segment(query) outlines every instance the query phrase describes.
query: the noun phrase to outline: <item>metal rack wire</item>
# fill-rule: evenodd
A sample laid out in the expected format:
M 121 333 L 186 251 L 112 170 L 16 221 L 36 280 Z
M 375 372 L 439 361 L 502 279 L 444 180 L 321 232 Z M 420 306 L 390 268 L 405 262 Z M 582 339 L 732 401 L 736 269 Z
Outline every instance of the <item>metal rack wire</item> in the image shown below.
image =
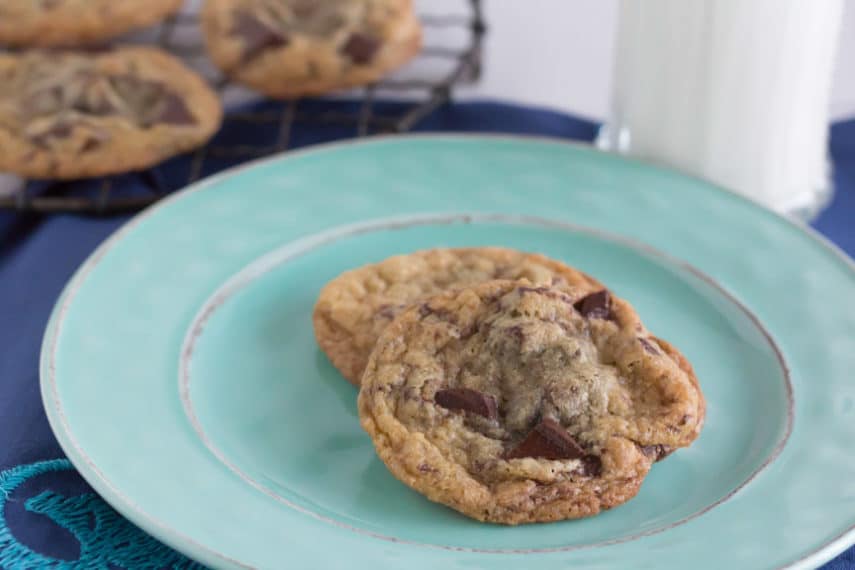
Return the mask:
M 136 211 L 156 201 L 168 193 L 195 181 L 218 168 L 210 164 L 217 160 L 236 163 L 285 151 L 291 147 L 293 126 L 300 123 L 352 127 L 353 136 L 361 137 L 377 133 L 404 133 L 436 109 L 449 101 L 455 86 L 478 79 L 481 71 L 482 42 L 486 29 L 480 0 L 461 0 L 468 13 L 459 15 L 427 14 L 420 16 L 429 43 L 431 30 L 456 28 L 467 33 L 466 44 L 462 49 L 428 45 L 420 52 L 419 59 L 438 59 L 451 63 L 449 70 L 433 78 L 389 78 L 360 89 L 356 104 L 349 110 L 311 110 L 300 100 L 270 102 L 260 107 L 226 113 L 222 129 L 244 126 L 274 128 L 276 133 L 273 141 L 224 144 L 215 139 L 207 145 L 179 159 L 190 164 L 181 175 L 164 176 L 164 165 L 126 175 L 112 176 L 82 182 L 90 191 L 83 194 L 74 192 L 81 182 L 57 181 L 27 181 L 14 193 L 0 197 L 0 209 L 11 209 L 23 212 L 70 212 L 102 215 Z M 188 44 L 181 40 L 181 29 L 198 26 L 197 14 L 178 14 L 164 21 L 147 39 L 184 59 L 205 58 L 204 48 L 198 40 Z M 399 105 L 393 114 L 381 114 L 376 111 L 377 93 L 387 93 L 394 97 L 409 93 L 406 104 Z M 205 74 L 226 102 L 231 92 L 246 91 L 213 70 Z M 123 196 L 117 189 L 129 176 L 147 191 Z M 93 185 L 99 190 L 91 192 Z

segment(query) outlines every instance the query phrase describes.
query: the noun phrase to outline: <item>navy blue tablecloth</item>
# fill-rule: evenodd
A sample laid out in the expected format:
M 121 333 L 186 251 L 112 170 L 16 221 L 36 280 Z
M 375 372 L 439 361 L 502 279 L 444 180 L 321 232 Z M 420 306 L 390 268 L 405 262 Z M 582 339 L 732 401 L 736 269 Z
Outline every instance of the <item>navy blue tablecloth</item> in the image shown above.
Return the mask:
M 41 338 L 53 304 L 72 273 L 100 242 L 126 221 L 129 215 L 101 218 L 63 214 L 44 216 L 0 211 L 0 568 L 66 567 L 71 568 L 183 568 L 195 565 L 136 529 L 103 502 L 71 468 L 52 434 L 41 406 L 38 383 L 38 361 Z M 547 135 L 587 141 L 594 139 L 596 124 L 553 112 L 493 103 L 469 103 L 444 106 L 421 123 L 417 131 L 480 131 Z M 833 125 L 831 143 L 836 191 L 833 203 L 813 226 L 851 255 L 855 257 L 855 120 Z M 339 126 L 297 125 L 291 136 L 294 147 L 352 136 L 351 130 Z M 220 144 L 277 137 L 276 130 L 228 123 L 217 138 Z M 159 173 L 166 184 L 175 184 L 188 174 L 189 162 L 183 157 L 164 164 Z M 855 570 L 855 547 L 825 566 L 830 570 Z M 313 110 L 355 110 L 358 104 L 347 102 L 302 102 Z M 131 176 L 119 180 L 120 192 L 131 195 L 142 192 L 138 178 Z M 84 194 L 97 191 L 91 183 L 70 184 L 64 191 Z M 235 162 L 220 158 L 205 165 L 208 173 L 229 166 Z M 378 113 L 393 112 L 399 107 L 392 103 L 378 104 Z

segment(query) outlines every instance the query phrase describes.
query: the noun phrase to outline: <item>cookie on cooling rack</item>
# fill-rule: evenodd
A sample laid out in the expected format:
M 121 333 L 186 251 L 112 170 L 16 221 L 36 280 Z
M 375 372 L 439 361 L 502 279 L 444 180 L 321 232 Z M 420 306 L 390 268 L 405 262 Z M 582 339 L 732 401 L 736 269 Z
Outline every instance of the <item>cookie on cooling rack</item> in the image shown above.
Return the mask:
M 549 284 L 581 291 L 602 288 L 597 281 L 581 272 L 541 255 L 494 247 L 451 249 L 440 248 L 391 257 L 379 263 L 364 266 L 341 274 L 323 288 L 314 309 L 313 321 L 316 340 L 335 366 L 347 380 L 357 386 L 370 354 L 379 335 L 394 318 L 411 304 L 448 289 L 496 279 L 527 280 L 533 284 Z
M 430 498 L 479 520 L 510 524 L 551 521 L 592 515 L 633 498 L 653 463 L 676 448 L 688 446 L 699 436 L 705 413 L 704 399 L 691 366 L 675 348 L 649 334 L 630 305 L 602 290 L 579 294 L 552 287 L 533 287 L 510 281 L 493 281 L 441 294 L 400 314 L 381 334 L 364 373 L 358 401 L 360 419 L 381 459 L 398 479 Z
M 207 48 L 212 60 L 231 78 L 276 99 L 323 93 L 374 82 L 411 59 L 421 47 L 421 31 L 410 0 L 207 0 L 203 8 L 203 26 Z
M 184 0 L 1 0 L 0 5 L 0 44 L 22 47 L 75 46 L 98 43 L 131 30 L 155 24 L 177 10 Z
M 218 129 L 222 115 L 220 100 L 203 79 L 172 56 L 156 48 L 126 47 L 94 53 L 35 51 L 0 55 L 0 170 L 31 178 L 49 178 L 68 179 L 100 176 L 147 168 L 165 159 L 204 144 Z

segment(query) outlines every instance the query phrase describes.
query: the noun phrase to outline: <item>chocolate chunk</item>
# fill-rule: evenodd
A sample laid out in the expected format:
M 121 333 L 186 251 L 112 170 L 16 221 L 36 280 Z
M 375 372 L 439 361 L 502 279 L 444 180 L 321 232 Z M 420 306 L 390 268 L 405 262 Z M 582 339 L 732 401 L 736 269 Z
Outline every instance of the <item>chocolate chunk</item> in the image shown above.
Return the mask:
M 654 444 L 656 445 L 640 446 L 641 452 L 648 457 L 652 458 L 655 461 L 659 461 L 674 451 L 667 446 L 660 444 Z
M 506 329 L 507 333 L 513 336 L 518 342 L 522 343 L 525 337 L 524 331 L 520 325 L 515 325 Z
M 253 59 L 266 50 L 287 46 L 290 41 L 289 37 L 282 31 L 274 29 L 251 13 L 237 10 L 234 14 L 234 21 L 231 30 L 231 34 L 240 37 L 243 43 L 244 47 L 241 59 L 245 63 Z
M 357 64 L 368 64 L 373 58 L 380 46 L 380 41 L 368 35 L 353 32 L 339 50 Z
M 498 416 L 498 409 L 496 400 L 494 396 L 480 392 L 476 390 L 465 388 L 456 388 L 454 389 L 445 389 L 437 391 L 435 395 L 435 400 L 436 404 L 447 409 L 467 411 L 490 419 L 496 419 Z
M 506 459 L 522 458 L 527 457 L 551 459 L 577 459 L 585 457 L 585 452 L 573 438 L 558 422 L 548 418 L 541 421 L 526 437 L 523 441 L 505 455 Z
M 582 466 L 579 472 L 582 475 L 592 477 L 599 477 L 602 472 L 602 461 L 597 455 L 587 455 L 582 458 Z
M 157 122 L 172 125 L 192 125 L 196 123 L 196 119 L 188 109 L 185 100 L 178 96 L 172 93 L 164 93 L 161 112 L 157 118 Z
M 147 80 L 132 74 L 110 76 L 106 79 L 114 92 L 122 101 L 138 125 L 147 128 L 157 124 L 184 125 L 196 124 L 197 120 L 187 107 L 184 99 L 169 90 L 163 83 Z M 94 115 L 108 115 L 118 111 L 108 99 L 102 97 L 92 101 L 81 100 L 77 104 L 78 110 Z
M 614 320 L 611 310 L 611 301 L 609 293 L 607 289 L 587 295 L 572 305 L 583 316 L 587 318 L 605 319 Z
M 639 337 L 638 339 L 644 350 L 649 353 L 655 355 L 660 355 L 659 349 L 655 346 L 655 341 L 649 340 L 643 337 Z

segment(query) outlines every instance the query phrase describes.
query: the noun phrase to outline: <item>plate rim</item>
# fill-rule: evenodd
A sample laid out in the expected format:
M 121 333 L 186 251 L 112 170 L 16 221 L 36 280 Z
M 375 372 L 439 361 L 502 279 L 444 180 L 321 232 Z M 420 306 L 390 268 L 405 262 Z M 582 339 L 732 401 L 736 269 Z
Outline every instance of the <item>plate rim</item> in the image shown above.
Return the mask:
M 233 567 L 253 568 L 194 540 L 150 515 L 120 492 L 88 457 L 70 429 L 61 407 L 55 381 L 54 349 L 64 318 L 77 292 L 105 255 L 143 222 L 171 204 L 250 169 L 311 154 L 322 153 L 340 147 L 365 146 L 399 141 L 438 140 L 481 140 L 535 143 L 570 147 L 611 157 L 620 161 L 667 173 L 675 173 L 721 191 L 746 204 L 755 212 L 783 222 L 817 242 L 855 275 L 855 261 L 839 247 L 806 223 L 766 208 L 756 200 L 682 170 L 604 150 L 587 143 L 553 136 L 493 133 L 432 132 L 373 136 L 358 140 L 339 140 L 281 152 L 233 166 L 178 190 L 132 217 L 100 244 L 75 271 L 61 292 L 51 312 L 44 334 L 39 357 L 39 382 L 42 401 L 50 426 L 62 449 L 83 478 L 112 506 L 124 516 L 158 539 L 174 548 L 208 564 L 226 564 Z M 852 525 L 811 551 L 779 568 L 807 568 L 826 562 L 855 543 L 855 522 Z

